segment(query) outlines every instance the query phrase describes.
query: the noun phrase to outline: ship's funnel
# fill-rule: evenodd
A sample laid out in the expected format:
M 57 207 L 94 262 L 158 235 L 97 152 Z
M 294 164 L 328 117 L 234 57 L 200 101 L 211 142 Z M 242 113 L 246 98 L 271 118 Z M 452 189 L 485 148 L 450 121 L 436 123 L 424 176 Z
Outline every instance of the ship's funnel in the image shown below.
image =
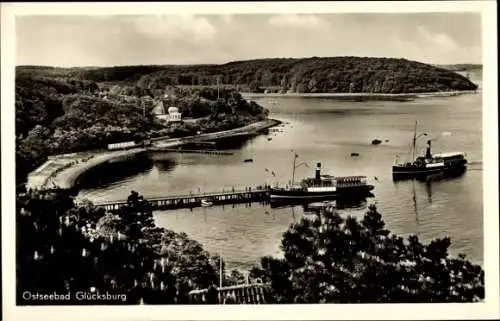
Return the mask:
M 425 156 L 427 159 L 432 158 L 431 151 L 431 140 L 428 140 L 427 143 L 428 145 L 426 150 L 426 154 Z
M 316 170 L 316 180 L 320 180 L 321 170 L 321 163 L 317 163 Z

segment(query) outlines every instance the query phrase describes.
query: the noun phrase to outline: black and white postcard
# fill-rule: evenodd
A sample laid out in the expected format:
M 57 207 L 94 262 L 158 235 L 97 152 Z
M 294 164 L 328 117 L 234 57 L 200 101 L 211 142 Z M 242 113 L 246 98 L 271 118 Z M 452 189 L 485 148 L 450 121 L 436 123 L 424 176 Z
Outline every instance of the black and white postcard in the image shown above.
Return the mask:
M 499 318 L 498 139 L 496 3 L 492 1 L 372 2 L 100 3 L 2 3 L 2 249 L 5 320 L 81 320 L 324 319 Z

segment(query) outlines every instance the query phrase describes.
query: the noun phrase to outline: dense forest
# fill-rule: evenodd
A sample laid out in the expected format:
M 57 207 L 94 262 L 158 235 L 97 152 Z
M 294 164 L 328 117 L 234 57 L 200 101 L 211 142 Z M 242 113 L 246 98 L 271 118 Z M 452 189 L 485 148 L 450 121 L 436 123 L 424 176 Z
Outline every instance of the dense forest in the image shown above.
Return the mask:
M 98 83 L 93 80 L 75 78 L 71 76 L 75 69 L 64 69 L 37 67 L 17 68 L 15 97 L 16 165 L 16 179 L 18 183 L 23 182 L 27 174 L 45 161 L 48 155 L 104 148 L 110 143 L 164 136 L 179 137 L 196 133 L 230 129 L 263 119 L 267 116 L 267 110 L 253 102 L 246 101 L 239 93 L 231 89 L 197 88 L 179 88 L 168 86 L 153 91 L 131 83 Z M 178 107 L 184 118 L 204 118 L 197 123 L 163 124 L 152 114 L 153 107 L 162 102 L 166 109 L 170 106 Z
M 263 281 L 266 286 L 266 303 L 357 303 L 474 302 L 484 300 L 484 272 L 480 266 L 472 264 L 463 256 L 453 257 L 449 255 L 450 238 L 436 239 L 424 245 L 415 235 L 405 239 L 390 232 L 375 207 L 371 205 L 363 218 L 342 217 L 336 212 L 311 213 L 292 223 L 282 237 L 283 258 L 264 257 L 251 271 L 227 271 L 223 258 L 213 256 L 186 235 L 155 226 L 149 203 L 134 190 L 129 197 L 127 205 L 112 213 L 96 208 L 88 200 L 76 205 L 66 190 L 18 194 L 16 208 L 17 304 L 48 304 L 159 304 L 218 303 L 217 290 L 221 275 L 223 287 L 245 283 L 245 273 L 250 283 Z M 79 291 L 115 294 L 109 301 L 82 300 L 54 301 L 30 300 L 23 296 L 24 291 L 43 293 L 75 293 Z M 190 300 L 189 293 L 192 289 L 212 289 L 202 302 Z
M 206 86 L 218 84 L 236 87 L 244 91 L 275 91 L 301 93 L 350 93 L 412 93 L 461 90 L 476 90 L 477 86 L 464 77 L 447 69 L 404 59 L 355 57 L 313 57 L 300 59 L 284 58 L 262 59 L 232 62 L 220 65 L 152 66 L 132 66 L 97 68 L 75 68 L 66 70 L 67 75 L 82 80 L 91 80 L 95 82 L 118 82 L 134 84 L 141 88 L 151 90 L 161 89 L 168 85 Z M 56 76 L 64 71 L 56 68 L 44 69 Z M 19 69 L 30 70 L 45 67 L 32 67 L 26 66 Z

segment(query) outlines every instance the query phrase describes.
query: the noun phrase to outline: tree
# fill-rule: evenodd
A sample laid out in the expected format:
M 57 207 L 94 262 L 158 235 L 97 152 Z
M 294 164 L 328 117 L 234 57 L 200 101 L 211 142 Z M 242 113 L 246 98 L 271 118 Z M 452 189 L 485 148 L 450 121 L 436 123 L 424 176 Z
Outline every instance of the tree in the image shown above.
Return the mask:
M 68 190 L 29 192 L 17 197 L 16 251 L 17 259 L 17 304 L 43 304 L 43 301 L 34 302 L 21 297 L 24 291 L 47 293 L 57 292 L 62 293 L 79 291 L 118 294 L 128 294 L 124 301 L 115 299 L 100 301 L 79 301 L 74 298 L 62 304 L 132 304 L 142 301 L 147 304 L 160 304 L 189 303 L 188 292 L 195 288 L 206 288 L 217 283 L 217 275 L 211 263 L 209 254 L 196 242 L 191 240 L 184 234 L 180 234 L 157 227 L 150 220 L 152 214 L 147 204 L 137 192 L 132 193 L 128 205 L 114 213 L 106 213 L 85 201 L 81 207 L 75 205 Z M 52 300 L 51 304 L 61 304 Z
M 280 303 L 340 303 L 355 302 L 364 303 L 387 302 L 475 302 L 484 298 L 484 273 L 480 266 L 475 265 L 466 260 L 464 256 L 453 258 L 448 256 L 449 238 L 437 239 L 424 246 L 416 236 L 411 236 L 406 240 L 390 233 L 375 206 L 371 205 L 361 222 L 352 217 L 344 219 L 334 212 L 324 212 L 312 218 L 302 218 L 300 222 L 292 224 L 282 238 L 283 260 L 268 257 L 261 259 L 261 266 L 252 269 L 252 277 L 259 277 L 270 283 L 273 292 L 272 301 Z

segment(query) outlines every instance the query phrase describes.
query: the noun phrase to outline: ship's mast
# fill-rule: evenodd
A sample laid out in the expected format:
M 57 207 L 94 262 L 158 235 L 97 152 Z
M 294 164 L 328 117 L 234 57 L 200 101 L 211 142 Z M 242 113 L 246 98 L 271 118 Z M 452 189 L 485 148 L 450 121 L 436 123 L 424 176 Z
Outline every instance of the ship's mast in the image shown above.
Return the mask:
M 414 135 L 413 140 L 412 157 L 412 161 L 416 160 L 415 159 L 415 155 L 416 141 L 417 124 L 417 120 L 415 123 Z
M 296 166 L 296 160 L 298 156 L 294 151 L 293 156 L 293 163 L 292 178 L 291 183 L 292 187 L 294 183 L 294 178 Z

